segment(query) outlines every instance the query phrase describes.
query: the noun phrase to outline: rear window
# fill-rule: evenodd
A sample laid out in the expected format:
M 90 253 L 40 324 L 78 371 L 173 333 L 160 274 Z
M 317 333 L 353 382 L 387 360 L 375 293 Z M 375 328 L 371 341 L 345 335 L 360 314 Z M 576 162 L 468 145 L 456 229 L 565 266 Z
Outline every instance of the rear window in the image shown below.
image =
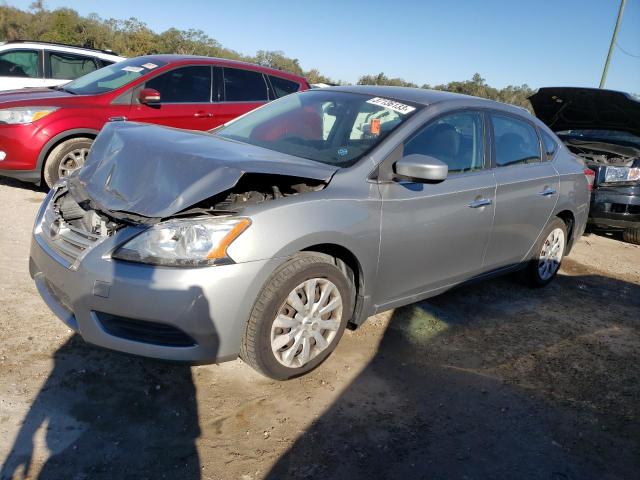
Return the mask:
M 267 85 L 263 76 L 261 73 L 248 70 L 223 67 L 225 100 L 229 102 L 240 101 L 268 101 L 268 94 Z
M 48 78 L 68 80 L 72 80 L 86 74 L 94 71 L 98 68 L 92 57 L 78 55 L 62 52 L 49 52 L 49 73 Z
M 274 76 L 269 76 L 270 81 L 275 93 L 276 99 L 286 95 L 296 92 L 300 89 L 300 84 L 296 82 L 278 77 Z

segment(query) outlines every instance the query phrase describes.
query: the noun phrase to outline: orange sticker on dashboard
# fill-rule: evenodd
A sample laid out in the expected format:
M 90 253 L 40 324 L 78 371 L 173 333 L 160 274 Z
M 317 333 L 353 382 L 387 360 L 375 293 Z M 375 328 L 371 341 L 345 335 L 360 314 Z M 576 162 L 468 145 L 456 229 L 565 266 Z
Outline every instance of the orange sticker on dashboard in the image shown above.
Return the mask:
M 379 135 L 380 131 L 381 123 L 380 119 L 375 118 L 377 119 L 372 119 L 370 123 L 370 133 L 373 135 Z

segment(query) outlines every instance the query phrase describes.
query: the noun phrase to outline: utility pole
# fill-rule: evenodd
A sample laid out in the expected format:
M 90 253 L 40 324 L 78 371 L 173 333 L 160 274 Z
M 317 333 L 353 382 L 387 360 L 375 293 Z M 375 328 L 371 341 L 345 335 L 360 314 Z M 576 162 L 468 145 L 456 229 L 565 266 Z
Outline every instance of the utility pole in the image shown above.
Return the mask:
M 621 0 L 616 23 L 615 26 L 612 37 L 611 42 L 606 60 L 600 83 L 599 88 L 604 88 L 605 83 L 611 58 L 613 53 L 614 48 L 619 27 L 625 6 L 627 0 Z

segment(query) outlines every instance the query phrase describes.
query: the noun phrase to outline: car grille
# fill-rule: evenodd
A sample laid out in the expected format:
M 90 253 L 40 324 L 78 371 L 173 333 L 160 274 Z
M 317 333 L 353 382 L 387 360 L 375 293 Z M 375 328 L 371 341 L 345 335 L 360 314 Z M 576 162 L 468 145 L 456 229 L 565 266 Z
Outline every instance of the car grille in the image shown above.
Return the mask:
M 105 237 L 68 224 L 54 208 L 53 203 L 51 201 L 45 212 L 41 226 L 43 235 L 51 248 L 57 253 L 67 260 L 73 265 L 83 257 L 86 252 L 106 238 Z

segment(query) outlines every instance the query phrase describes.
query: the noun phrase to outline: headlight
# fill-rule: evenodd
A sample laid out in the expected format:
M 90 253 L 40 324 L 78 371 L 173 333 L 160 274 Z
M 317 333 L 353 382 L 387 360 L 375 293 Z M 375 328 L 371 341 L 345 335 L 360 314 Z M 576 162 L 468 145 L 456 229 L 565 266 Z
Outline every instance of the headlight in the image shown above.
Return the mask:
M 628 167 L 617 167 L 607 166 L 605 173 L 605 182 L 627 182 L 640 180 L 640 168 L 636 167 L 632 168 Z
M 7 124 L 27 124 L 32 123 L 40 119 L 57 110 L 59 108 L 57 107 L 42 106 L 44 107 L 19 107 L 7 109 L 0 109 L 0 123 Z
M 227 255 L 227 248 L 250 224 L 250 220 L 246 218 L 228 217 L 212 218 L 176 219 L 156 224 L 130 240 L 113 253 L 112 258 L 157 265 L 195 267 L 227 263 L 231 261 Z

